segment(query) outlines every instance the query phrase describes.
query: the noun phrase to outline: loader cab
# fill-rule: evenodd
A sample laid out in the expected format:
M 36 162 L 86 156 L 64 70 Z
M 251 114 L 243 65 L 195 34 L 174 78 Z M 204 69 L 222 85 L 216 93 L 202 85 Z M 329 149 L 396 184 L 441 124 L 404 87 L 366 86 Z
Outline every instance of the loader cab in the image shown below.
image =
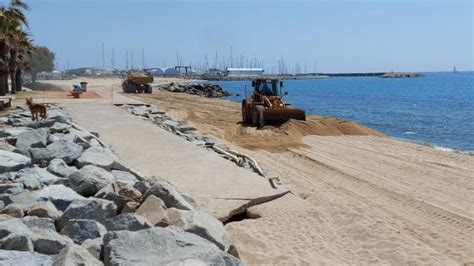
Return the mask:
M 252 85 L 257 93 L 261 95 L 268 96 L 281 96 L 282 94 L 281 88 L 283 84 L 282 85 L 282 81 L 275 79 L 257 79 L 252 82 Z

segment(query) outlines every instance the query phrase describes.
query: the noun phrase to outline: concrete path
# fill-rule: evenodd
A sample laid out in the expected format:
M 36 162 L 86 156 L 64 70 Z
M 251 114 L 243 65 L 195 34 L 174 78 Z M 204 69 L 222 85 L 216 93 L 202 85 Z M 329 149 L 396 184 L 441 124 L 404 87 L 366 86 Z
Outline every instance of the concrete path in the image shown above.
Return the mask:
M 160 128 L 148 121 L 143 120 L 114 105 L 102 102 L 74 103 L 60 103 L 72 117 L 74 121 L 88 130 L 99 133 L 101 138 L 111 146 L 124 164 L 149 177 L 153 176 L 162 177 L 173 183 L 177 188 L 193 197 L 204 210 L 223 220 L 241 211 L 246 207 L 268 201 L 287 193 L 286 189 L 273 189 L 267 180 L 248 170 L 238 167 L 234 163 L 222 158 L 216 153 L 197 146 Z M 134 104 L 137 100 L 131 100 Z

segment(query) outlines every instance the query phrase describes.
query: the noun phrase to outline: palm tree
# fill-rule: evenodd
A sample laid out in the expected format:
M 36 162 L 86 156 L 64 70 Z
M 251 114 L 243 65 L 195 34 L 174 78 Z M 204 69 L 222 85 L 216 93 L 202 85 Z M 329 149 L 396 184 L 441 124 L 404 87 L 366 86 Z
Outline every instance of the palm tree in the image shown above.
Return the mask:
M 17 91 L 21 91 L 21 78 L 22 71 L 21 67 L 24 65 L 23 60 L 25 55 L 30 53 L 32 49 L 31 42 L 27 34 L 23 31 L 13 31 L 8 37 L 9 57 L 8 68 L 10 76 L 11 82 L 11 93 L 16 93 Z M 17 77 L 18 74 L 20 77 Z
M 23 46 L 29 46 L 30 43 L 25 32 L 23 31 L 22 26 L 28 27 L 27 19 L 23 11 L 28 10 L 28 5 L 20 0 L 12 0 L 8 7 L 0 6 L 0 32 L 2 33 L 0 37 L 0 95 L 3 96 L 8 92 L 8 74 L 10 74 L 12 86 L 12 93 L 16 92 L 17 85 L 14 83 L 18 80 L 16 77 L 18 62 L 19 52 L 25 51 Z

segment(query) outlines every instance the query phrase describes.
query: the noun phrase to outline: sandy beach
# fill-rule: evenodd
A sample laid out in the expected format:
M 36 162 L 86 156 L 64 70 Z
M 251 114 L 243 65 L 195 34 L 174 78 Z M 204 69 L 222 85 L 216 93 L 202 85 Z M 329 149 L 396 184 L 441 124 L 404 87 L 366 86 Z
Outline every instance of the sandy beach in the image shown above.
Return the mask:
M 249 208 L 244 220 L 226 223 L 226 227 L 235 243 L 241 258 L 250 265 L 276 265 L 325 263 L 330 264 L 456 264 L 474 263 L 474 156 L 437 150 L 428 146 L 397 140 L 359 124 L 330 117 L 308 116 L 307 122 L 291 121 L 278 128 L 266 127 L 261 130 L 240 125 L 240 105 L 229 101 L 176 93 L 155 91 L 150 95 L 126 95 L 159 107 L 174 117 L 186 120 L 203 134 L 216 138 L 219 146 L 227 146 L 254 157 L 268 175 L 278 176 L 280 183 L 293 192 L 273 201 Z M 110 94 L 110 90 L 120 91 L 120 79 L 92 79 L 87 81 L 91 90 L 105 97 Z M 78 81 L 54 81 L 55 85 L 68 86 Z
M 249 215 L 261 217 L 227 224 L 242 257 L 248 264 L 311 264 L 316 262 L 337 263 L 466 263 L 473 262 L 474 238 L 474 156 L 442 151 L 426 146 L 393 139 L 356 123 L 326 117 L 310 116 L 306 122 L 292 121 L 276 129 L 270 127 L 258 130 L 240 125 L 240 107 L 237 103 L 182 94 L 155 91 L 152 95 L 137 96 L 143 101 L 159 106 L 175 116 L 186 120 L 204 133 L 219 139 L 220 143 L 254 156 L 268 173 L 278 176 L 280 180 L 293 194 L 272 202 L 248 209 Z

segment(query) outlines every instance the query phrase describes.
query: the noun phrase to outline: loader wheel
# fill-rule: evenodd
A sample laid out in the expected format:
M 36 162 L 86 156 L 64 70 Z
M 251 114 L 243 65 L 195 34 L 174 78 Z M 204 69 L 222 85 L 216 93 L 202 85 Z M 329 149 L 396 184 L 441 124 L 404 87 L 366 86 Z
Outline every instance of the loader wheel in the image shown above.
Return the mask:
M 246 100 L 243 100 L 242 103 L 241 107 L 242 119 L 242 123 L 247 124 L 249 124 L 251 122 L 251 118 L 249 113 L 248 112 L 247 103 L 246 105 Z
M 264 117 L 263 113 L 264 107 L 258 105 L 254 107 L 252 114 L 252 125 L 258 127 L 256 128 L 261 128 L 265 125 L 264 121 Z

